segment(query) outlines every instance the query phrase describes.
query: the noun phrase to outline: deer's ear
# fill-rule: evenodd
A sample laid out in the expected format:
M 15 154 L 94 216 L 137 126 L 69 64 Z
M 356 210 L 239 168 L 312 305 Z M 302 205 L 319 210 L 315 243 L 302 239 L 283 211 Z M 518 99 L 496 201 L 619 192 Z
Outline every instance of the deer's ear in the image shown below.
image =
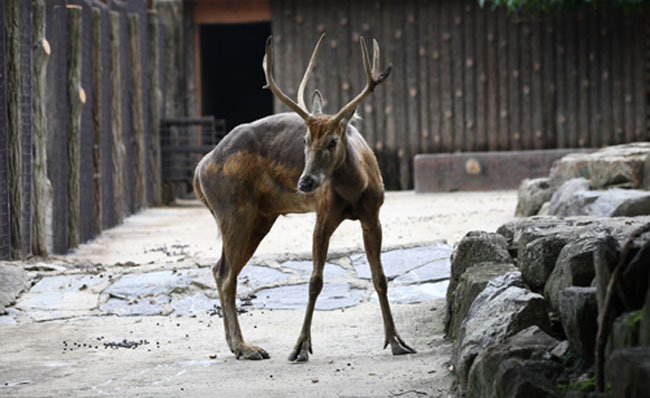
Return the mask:
M 313 94 L 312 97 L 312 114 L 322 114 L 323 102 L 322 96 L 319 90 L 315 89 Z

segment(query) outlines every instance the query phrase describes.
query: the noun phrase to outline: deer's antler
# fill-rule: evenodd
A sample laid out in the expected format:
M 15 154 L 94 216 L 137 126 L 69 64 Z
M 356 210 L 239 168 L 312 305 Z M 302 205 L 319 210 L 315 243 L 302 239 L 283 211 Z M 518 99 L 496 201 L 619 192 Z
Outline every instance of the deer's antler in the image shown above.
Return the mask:
M 269 36 L 266 43 L 266 50 L 262 65 L 264 70 L 267 84 L 263 88 L 271 90 L 273 94 L 290 108 L 298 114 L 305 120 L 311 117 L 304 100 L 304 91 L 312 71 L 315 64 L 315 60 L 326 33 L 323 33 L 320 38 L 315 47 L 298 90 L 298 103 L 295 102 L 284 93 L 277 85 L 273 76 L 273 61 L 272 36 Z
M 313 51 L 311 58 L 299 87 L 297 96 L 298 100 L 298 104 L 304 109 L 308 109 L 305 103 L 304 98 L 304 91 L 306 87 L 308 81 L 311 75 L 311 73 L 315 64 L 315 61 L 321 45 L 326 35 L 325 33 L 322 33 Z
M 366 74 L 366 85 L 360 94 L 343 107 L 332 119 L 332 123 L 338 124 L 345 116 L 353 112 L 360 103 L 372 92 L 374 88 L 385 80 L 389 75 L 392 69 L 392 65 L 390 63 L 383 72 L 379 73 L 380 50 L 377 41 L 373 39 L 373 62 L 371 67 L 367 49 L 364 38 L 361 36 L 360 41 L 363 63 Z

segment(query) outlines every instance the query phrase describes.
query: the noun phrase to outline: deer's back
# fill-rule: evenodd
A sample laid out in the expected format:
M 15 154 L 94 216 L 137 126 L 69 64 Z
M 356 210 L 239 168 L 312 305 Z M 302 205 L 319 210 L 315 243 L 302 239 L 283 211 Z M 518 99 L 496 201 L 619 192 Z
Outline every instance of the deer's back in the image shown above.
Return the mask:
M 242 202 L 253 202 L 264 211 L 283 214 L 295 212 L 306 212 L 315 210 L 315 202 L 312 195 L 302 195 L 297 192 L 297 183 L 301 172 L 304 167 L 303 138 L 306 132 L 304 121 L 298 116 L 292 113 L 282 113 L 263 118 L 253 122 L 236 127 L 209 153 L 201 161 L 197 167 L 197 174 L 204 194 L 211 207 L 241 207 Z

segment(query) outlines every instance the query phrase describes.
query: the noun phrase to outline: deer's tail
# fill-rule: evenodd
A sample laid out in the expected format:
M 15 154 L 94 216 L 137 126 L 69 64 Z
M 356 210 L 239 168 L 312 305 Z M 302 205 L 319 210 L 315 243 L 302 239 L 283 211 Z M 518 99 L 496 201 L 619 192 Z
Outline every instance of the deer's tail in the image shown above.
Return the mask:
M 198 166 L 194 173 L 193 184 L 193 190 L 196 197 L 205 205 L 209 208 L 209 206 L 206 200 L 201 186 L 199 174 L 199 168 Z

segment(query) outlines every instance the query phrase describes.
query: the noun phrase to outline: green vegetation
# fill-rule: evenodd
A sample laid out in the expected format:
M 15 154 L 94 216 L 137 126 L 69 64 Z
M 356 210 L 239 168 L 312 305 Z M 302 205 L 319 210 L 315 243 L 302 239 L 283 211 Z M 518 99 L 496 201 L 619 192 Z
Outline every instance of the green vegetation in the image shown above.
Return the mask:
M 557 10 L 574 9 L 584 4 L 590 5 L 597 9 L 601 9 L 609 4 L 616 4 L 622 6 L 629 11 L 642 11 L 644 5 L 650 3 L 648 0 L 478 0 L 480 5 L 483 7 L 487 4 L 491 4 L 493 8 L 501 6 L 507 7 L 509 11 L 535 10 L 550 11 Z
M 627 324 L 628 327 L 632 327 L 636 324 L 641 322 L 643 318 L 643 312 L 642 310 L 638 310 L 633 312 L 628 316 L 626 320 Z
M 558 390 L 563 394 L 565 394 L 571 391 L 591 392 L 595 390 L 595 377 L 591 377 L 587 379 L 568 384 L 561 384 L 557 385 Z

